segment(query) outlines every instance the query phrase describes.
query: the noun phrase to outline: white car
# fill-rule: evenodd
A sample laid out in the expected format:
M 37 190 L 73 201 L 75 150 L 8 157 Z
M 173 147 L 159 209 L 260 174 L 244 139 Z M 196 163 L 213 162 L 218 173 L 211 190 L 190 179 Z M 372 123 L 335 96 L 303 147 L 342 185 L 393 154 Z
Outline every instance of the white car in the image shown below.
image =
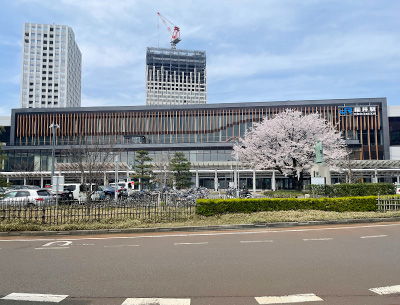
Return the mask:
M 50 205 L 53 204 L 51 191 L 48 189 L 20 189 L 16 190 L 12 190 L 5 192 L 4 196 L 0 197 L 0 207 L 4 205 L 11 206 L 9 205 L 22 206 L 41 206 L 46 204 Z

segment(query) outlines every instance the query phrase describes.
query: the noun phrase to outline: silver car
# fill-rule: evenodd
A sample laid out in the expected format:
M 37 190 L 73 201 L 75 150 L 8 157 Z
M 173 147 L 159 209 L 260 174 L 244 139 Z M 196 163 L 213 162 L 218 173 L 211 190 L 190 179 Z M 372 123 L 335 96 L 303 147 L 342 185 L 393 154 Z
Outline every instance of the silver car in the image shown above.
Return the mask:
M 10 206 L 8 205 L 25 206 L 37 206 L 48 205 L 52 204 L 52 195 L 49 189 L 21 189 L 17 190 L 11 190 L 6 192 L 0 199 L 0 207 L 5 205 Z

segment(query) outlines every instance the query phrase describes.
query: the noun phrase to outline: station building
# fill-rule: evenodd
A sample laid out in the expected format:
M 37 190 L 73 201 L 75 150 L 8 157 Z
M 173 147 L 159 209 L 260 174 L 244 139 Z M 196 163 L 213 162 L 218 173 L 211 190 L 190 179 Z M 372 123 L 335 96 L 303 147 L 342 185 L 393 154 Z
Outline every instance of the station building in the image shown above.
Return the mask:
M 50 172 L 52 164 L 52 134 L 49 126 L 54 123 L 59 125 L 55 141 L 56 169 L 68 180 L 80 181 L 76 174 L 68 172 L 67 167 L 61 165 L 67 163 L 67 152 L 72 146 L 82 144 L 104 147 L 112 145 L 122 165 L 120 176 L 128 175 L 134 167 L 137 150 L 147 150 L 154 163 L 178 151 L 183 153 L 192 164 L 193 182 L 196 186 L 203 186 L 213 189 L 226 189 L 230 183 L 239 179 L 239 185 L 254 190 L 277 188 L 291 189 L 291 180 L 277 175 L 272 171 L 255 171 L 233 157 L 232 148 L 238 137 L 243 137 L 247 129 L 262 121 L 264 117 L 270 118 L 287 108 L 296 109 L 305 114 L 318 113 L 341 131 L 348 145 L 353 151 L 353 158 L 371 164 L 386 160 L 386 167 L 394 167 L 393 163 L 389 163 L 391 150 L 389 133 L 400 134 L 400 120 L 393 123 L 395 127 L 398 121 L 399 130 L 390 130 L 386 98 L 358 98 L 348 99 L 287 101 L 244 103 L 231 103 L 186 105 L 154 105 L 123 107 L 85 107 L 50 109 L 13 109 L 11 117 L 10 142 L 2 148 L 8 159 L 4 161 L 2 175 L 18 183 L 25 183 L 27 176 L 35 184 L 42 186 L 50 181 Z M 370 181 L 372 175 L 377 176 L 376 170 L 373 174 L 366 172 L 365 181 Z M 398 178 L 398 173 L 391 172 L 391 176 Z M 340 172 L 333 179 L 340 179 Z M 400 135 L 396 141 L 400 142 Z M 114 177 L 111 170 L 110 177 Z

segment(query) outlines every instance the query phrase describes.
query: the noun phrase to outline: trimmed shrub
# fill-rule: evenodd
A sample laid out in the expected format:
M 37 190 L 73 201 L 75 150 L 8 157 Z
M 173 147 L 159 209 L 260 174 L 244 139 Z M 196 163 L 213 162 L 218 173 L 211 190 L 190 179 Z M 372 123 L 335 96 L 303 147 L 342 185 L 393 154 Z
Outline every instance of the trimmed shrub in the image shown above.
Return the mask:
M 343 212 L 346 211 L 360 212 L 373 211 L 377 211 L 377 196 L 365 196 L 363 197 L 325 198 L 316 199 L 312 198 L 299 199 L 293 198 L 280 198 L 238 199 L 201 199 L 197 201 L 197 214 L 205 216 L 210 216 L 229 213 L 249 213 L 265 211 L 299 210 L 317 210 Z
M 261 193 L 269 198 L 296 198 L 300 196 L 304 196 L 305 193 L 301 192 L 303 191 L 287 190 L 280 190 L 276 191 L 263 191 L 265 192 Z
M 394 184 L 390 183 L 364 183 L 350 184 L 344 183 L 346 184 L 324 185 L 309 185 L 309 189 L 313 194 L 322 196 L 331 197 L 341 197 L 364 196 L 377 196 L 378 194 L 383 195 L 391 195 L 396 193 L 396 189 Z

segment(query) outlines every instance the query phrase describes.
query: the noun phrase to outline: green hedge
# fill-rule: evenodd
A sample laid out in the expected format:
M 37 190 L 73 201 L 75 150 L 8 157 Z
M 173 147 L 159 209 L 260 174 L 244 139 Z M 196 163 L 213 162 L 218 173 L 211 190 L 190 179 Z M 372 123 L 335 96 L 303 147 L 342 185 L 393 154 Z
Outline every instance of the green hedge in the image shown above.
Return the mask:
M 350 184 L 344 183 L 346 184 L 324 185 L 309 185 L 309 190 L 314 194 L 329 197 L 339 197 L 362 196 L 377 196 L 378 194 L 383 195 L 390 195 L 396 193 L 396 189 L 394 184 L 390 183 L 364 183 Z
M 375 196 L 363 197 L 326 198 L 315 199 L 313 198 L 300 199 L 292 198 L 271 198 L 249 199 L 201 199 L 197 201 L 197 212 L 199 215 L 210 216 L 229 213 L 249 213 L 265 211 L 298 210 L 317 210 L 343 212 L 348 211 L 361 212 L 370 211 L 377 211 L 377 197 Z
M 279 190 L 275 191 L 264 191 L 262 194 L 269 198 L 296 198 L 300 196 L 304 196 L 305 193 L 303 191 L 287 190 Z

